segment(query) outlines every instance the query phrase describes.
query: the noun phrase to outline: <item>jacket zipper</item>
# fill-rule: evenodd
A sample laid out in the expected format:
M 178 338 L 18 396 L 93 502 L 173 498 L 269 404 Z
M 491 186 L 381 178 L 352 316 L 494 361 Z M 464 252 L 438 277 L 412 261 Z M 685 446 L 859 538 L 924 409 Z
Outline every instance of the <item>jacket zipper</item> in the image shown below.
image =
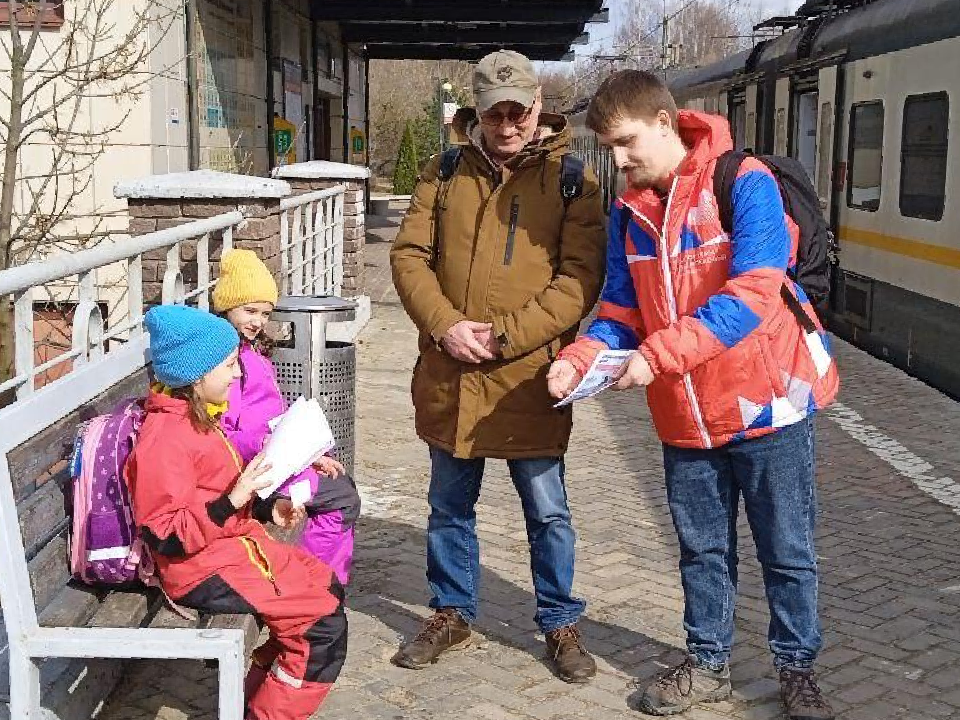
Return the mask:
M 511 263 L 514 249 L 515 239 L 519 213 L 519 196 L 515 194 L 512 198 L 507 238 L 503 264 L 508 267 Z
M 670 253 L 667 245 L 670 211 L 678 179 L 674 178 L 665 208 L 663 229 L 660 234 L 661 246 L 661 267 L 664 277 L 670 315 L 672 324 L 678 322 L 678 311 L 670 265 Z M 712 447 L 710 436 L 706 428 L 701 409 L 694 390 L 690 373 L 684 373 L 683 378 L 685 391 L 693 413 L 695 422 L 705 447 L 708 449 Z
M 239 539 L 246 549 L 251 562 L 271 584 L 277 596 L 281 596 L 282 594 L 278 586 L 269 561 L 259 542 L 255 539 L 249 536 L 241 536 Z

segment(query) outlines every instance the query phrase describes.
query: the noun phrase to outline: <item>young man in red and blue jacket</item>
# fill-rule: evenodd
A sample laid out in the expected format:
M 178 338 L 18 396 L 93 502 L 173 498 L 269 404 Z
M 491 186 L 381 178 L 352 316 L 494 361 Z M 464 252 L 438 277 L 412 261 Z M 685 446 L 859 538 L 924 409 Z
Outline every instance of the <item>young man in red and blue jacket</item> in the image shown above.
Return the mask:
M 812 667 L 822 644 L 817 608 L 817 565 L 814 547 L 815 502 L 813 414 L 836 398 L 838 378 L 827 338 L 802 290 L 786 273 L 796 263 L 798 229 L 786 214 L 776 181 L 764 164 L 749 156 L 742 164 L 732 189 L 733 233 L 724 232 L 713 190 L 716 160 L 733 147 L 728 125 L 722 117 L 679 110 L 668 90 L 654 75 L 626 70 L 610 77 L 593 98 L 585 122 L 612 151 L 618 168 L 627 175 L 629 189 L 614 203 L 610 214 L 606 281 L 598 317 L 578 340 L 561 352 L 547 379 L 554 397 L 567 396 L 602 348 L 634 350 L 617 387 L 643 387 L 663 448 L 668 501 L 680 543 L 688 658 L 656 679 L 645 691 L 641 708 L 654 715 L 674 714 L 698 703 L 724 700 L 731 692 L 728 664 L 733 637 L 737 570 L 736 515 L 741 495 L 755 540 L 771 613 L 769 642 L 790 719 L 831 720 L 834 714 L 816 685 Z M 807 334 L 780 294 L 784 284 L 816 324 L 817 332 Z

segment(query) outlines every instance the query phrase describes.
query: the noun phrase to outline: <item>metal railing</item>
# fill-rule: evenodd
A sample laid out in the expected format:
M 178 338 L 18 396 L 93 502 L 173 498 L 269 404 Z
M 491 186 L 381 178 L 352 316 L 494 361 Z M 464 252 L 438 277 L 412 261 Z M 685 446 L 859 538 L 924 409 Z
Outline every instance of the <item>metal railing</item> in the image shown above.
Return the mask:
M 280 203 L 281 242 L 280 249 L 281 259 L 282 295 L 340 295 L 343 282 L 344 220 L 344 186 L 336 186 L 331 188 L 282 199 Z
M 234 230 L 247 219 L 239 210 L 117 242 L 105 242 L 90 250 L 56 255 L 37 262 L 0 271 L 0 297 L 13 295 L 15 334 L 15 377 L 0 383 L 0 393 L 15 389 L 18 402 L 36 392 L 39 378 L 53 369 L 67 367 L 69 372 L 109 355 L 108 344 L 133 344 L 143 336 L 144 292 L 144 255 L 155 258 L 158 251 L 165 251 L 165 271 L 156 280 L 161 283 L 160 303 L 190 303 L 209 310 L 210 293 L 216 281 L 211 272 L 211 240 L 221 242 L 221 252 L 233 247 Z M 344 186 L 337 187 L 283 199 L 280 204 L 280 260 L 282 295 L 338 295 L 343 285 L 343 216 Z M 66 281 L 72 286 L 74 277 L 76 303 L 71 324 L 69 349 L 46 362 L 36 363 L 35 326 L 35 303 L 43 286 Z M 125 312 L 109 313 L 117 318 L 110 327 L 101 306 L 102 287 L 97 285 L 97 272 L 119 262 L 126 280 Z M 188 290 L 184 278 L 184 245 L 190 244 L 190 265 L 197 265 Z

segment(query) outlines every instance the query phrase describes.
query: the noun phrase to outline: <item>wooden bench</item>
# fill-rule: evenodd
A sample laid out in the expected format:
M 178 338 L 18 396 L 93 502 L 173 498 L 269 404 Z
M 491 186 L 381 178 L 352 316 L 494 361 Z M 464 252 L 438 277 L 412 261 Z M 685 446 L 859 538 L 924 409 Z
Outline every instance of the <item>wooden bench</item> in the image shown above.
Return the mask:
M 147 387 L 146 341 L 141 336 L 120 351 L 80 367 L 61 380 L 0 411 L 0 596 L 7 639 L 0 638 L 0 649 L 9 642 L 8 655 L 0 661 L 0 719 L 31 720 L 53 717 L 63 720 L 86 720 L 120 679 L 126 658 L 200 659 L 219 663 L 219 720 L 242 720 L 244 667 L 260 632 L 253 615 L 202 617 L 194 624 L 169 609 L 157 591 L 96 589 L 71 580 L 69 571 L 66 503 L 71 487 L 67 464 L 78 425 L 85 420 L 110 410 L 120 399 L 144 394 Z

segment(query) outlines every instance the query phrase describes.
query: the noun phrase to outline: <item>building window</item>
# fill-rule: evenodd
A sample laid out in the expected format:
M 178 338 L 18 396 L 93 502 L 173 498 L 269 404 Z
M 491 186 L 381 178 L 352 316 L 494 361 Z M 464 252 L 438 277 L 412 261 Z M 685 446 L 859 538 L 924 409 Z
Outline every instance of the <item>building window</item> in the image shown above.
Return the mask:
M 847 195 L 847 203 L 849 207 L 869 211 L 879 210 L 881 195 L 883 129 L 884 119 L 884 109 L 881 100 L 852 105 L 850 120 L 849 180 Z
M 64 22 L 64 4 L 66 0 L 55 3 L 51 2 L 44 8 L 41 23 L 41 28 L 59 28 Z M 17 15 L 17 19 L 21 32 L 28 31 L 35 21 L 38 10 L 35 3 L 25 3 L 21 0 Z M 11 23 L 10 13 L 12 2 L 0 1 L 0 27 L 10 27 Z
M 947 171 L 949 108 L 949 99 L 945 92 L 907 97 L 904 108 L 901 153 L 900 212 L 902 216 L 937 221 L 942 219 L 945 203 L 945 187 Z

